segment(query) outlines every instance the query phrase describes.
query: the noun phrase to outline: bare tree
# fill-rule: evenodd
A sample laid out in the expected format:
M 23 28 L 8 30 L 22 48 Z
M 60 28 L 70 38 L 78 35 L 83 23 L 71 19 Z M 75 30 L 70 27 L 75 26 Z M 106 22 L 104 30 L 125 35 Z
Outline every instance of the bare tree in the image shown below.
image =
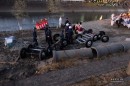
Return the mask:
M 54 13 L 60 11 L 60 0 L 48 0 L 48 8 L 49 12 Z
M 25 11 L 27 7 L 26 1 L 24 0 L 15 0 L 15 2 L 13 8 L 14 11 L 12 12 L 14 16 L 18 19 L 24 17 L 26 15 Z
M 26 1 L 24 0 L 15 0 L 13 7 L 13 11 L 12 14 L 16 17 L 19 29 L 19 33 L 23 39 L 23 34 L 22 29 L 23 29 L 21 24 L 20 21 L 21 19 L 22 21 L 22 18 L 26 16 L 26 12 L 25 11 L 27 7 Z

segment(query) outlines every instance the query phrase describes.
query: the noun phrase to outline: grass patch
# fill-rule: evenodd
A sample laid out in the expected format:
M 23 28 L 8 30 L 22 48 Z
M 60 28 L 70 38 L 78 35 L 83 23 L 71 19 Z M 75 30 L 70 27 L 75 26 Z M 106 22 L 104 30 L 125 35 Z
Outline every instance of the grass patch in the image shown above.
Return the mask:
M 50 64 L 44 65 L 42 66 L 44 67 L 39 68 L 36 72 L 36 74 L 42 74 L 46 72 L 55 71 L 66 68 L 68 68 L 78 65 L 76 63 L 77 59 L 70 59 L 68 60 L 63 60 L 58 62 L 54 62 Z

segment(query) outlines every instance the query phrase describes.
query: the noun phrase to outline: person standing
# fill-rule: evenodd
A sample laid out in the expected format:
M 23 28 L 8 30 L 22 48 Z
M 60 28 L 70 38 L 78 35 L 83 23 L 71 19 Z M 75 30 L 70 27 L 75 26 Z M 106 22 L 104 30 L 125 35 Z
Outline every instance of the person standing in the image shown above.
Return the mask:
M 63 29 L 60 35 L 60 42 L 61 46 L 60 44 L 60 49 L 63 49 L 64 45 L 64 43 L 63 43 L 65 38 L 64 35 L 64 31 Z
M 44 29 L 45 31 L 45 39 L 47 43 L 47 38 L 46 33 L 49 27 L 47 24 Z
M 37 38 L 37 34 L 36 27 L 34 27 L 33 34 L 33 39 L 34 45 L 38 45 Z
M 65 22 L 65 26 L 68 22 L 69 25 L 70 22 L 68 18 L 66 18 Z
M 113 26 L 115 22 L 116 19 L 115 14 L 112 14 L 111 17 L 111 26 Z
M 67 33 L 68 42 L 69 44 L 73 44 L 73 31 L 72 26 L 69 26 L 69 29 L 67 30 L 68 34 Z
M 52 33 L 50 29 L 48 27 L 45 32 L 46 38 L 46 42 L 48 43 L 49 47 L 51 46 L 53 42 L 52 41 Z
M 59 20 L 59 28 L 61 28 L 62 22 L 62 17 L 60 17 Z
M 125 20 L 122 19 L 122 15 L 120 15 L 116 21 L 116 23 L 118 27 L 118 29 L 121 25 L 121 23 Z
M 64 29 L 65 33 L 65 37 L 67 41 L 68 39 L 68 35 L 69 23 L 67 23 Z

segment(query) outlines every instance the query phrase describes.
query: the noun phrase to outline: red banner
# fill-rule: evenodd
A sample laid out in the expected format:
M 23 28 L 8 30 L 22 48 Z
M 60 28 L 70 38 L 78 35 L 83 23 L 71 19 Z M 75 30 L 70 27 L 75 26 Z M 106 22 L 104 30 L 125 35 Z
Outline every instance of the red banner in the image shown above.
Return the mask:
M 37 30 L 41 30 L 45 28 L 46 25 L 48 25 L 48 23 L 47 19 L 42 19 L 41 21 L 37 22 L 35 26 Z

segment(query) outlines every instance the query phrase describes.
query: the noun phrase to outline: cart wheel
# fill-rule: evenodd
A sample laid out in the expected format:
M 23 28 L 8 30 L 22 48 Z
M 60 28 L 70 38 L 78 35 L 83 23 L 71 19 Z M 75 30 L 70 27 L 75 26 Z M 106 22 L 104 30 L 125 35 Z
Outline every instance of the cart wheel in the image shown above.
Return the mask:
M 46 54 L 45 50 L 41 50 L 39 54 L 39 59 L 41 60 L 46 59 Z
M 86 30 L 84 30 L 83 34 L 87 34 L 89 32 Z
M 102 34 L 98 34 L 98 40 L 100 40 L 102 36 L 100 35 Z
M 53 49 L 56 50 L 60 50 L 60 48 L 61 46 L 57 44 L 55 45 L 54 45 Z
M 22 48 L 20 51 L 20 58 L 26 58 L 27 54 L 26 56 L 27 49 L 26 48 Z
M 82 35 L 81 34 L 77 34 L 75 38 L 75 39 L 82 38 Z
M 87 48 L 91 47 L 93 43 L 93 41 L 91 40 L 87 40 L 86 43 L 85 43 Z
M 102 36 L 106 34 L 104 31 L 99 31 L 99 34 Z
M 53 37 L 54 42 L 55 41 L 58 41 L 60 38 L 60 34 L 55 34 Z
M 63 45 L 64 47 L 68 45 L 68 43 L 66 39 L 63 40 Z
M 88 29 L 87 32 L 87 33 L 91 33 L 92 35 L 93 31 L 92 29 Z
M 61 50 L 65 49 L 63 48 L 66 47 L 68 44 L 67 40 L 65 38 L 62 43 L 62 45 L 61 43 L 59 49 Z
M 29 51 L 29 49 L 35 47 L 31 44 L 29 44 L 27 48 Z
M 98 35 L 94 35 L 93 37 L 93 41 L 97 41 L 98 39 Z
M 52 55 L 52 49 L 53 48 L 49 47 L 47 49 L 47 55 L 50 56 Z
M 106 36 L 102 36 L 101 41 L 104 42 L 108 42 L 109 41 L 109 37 L 105 35 Z

